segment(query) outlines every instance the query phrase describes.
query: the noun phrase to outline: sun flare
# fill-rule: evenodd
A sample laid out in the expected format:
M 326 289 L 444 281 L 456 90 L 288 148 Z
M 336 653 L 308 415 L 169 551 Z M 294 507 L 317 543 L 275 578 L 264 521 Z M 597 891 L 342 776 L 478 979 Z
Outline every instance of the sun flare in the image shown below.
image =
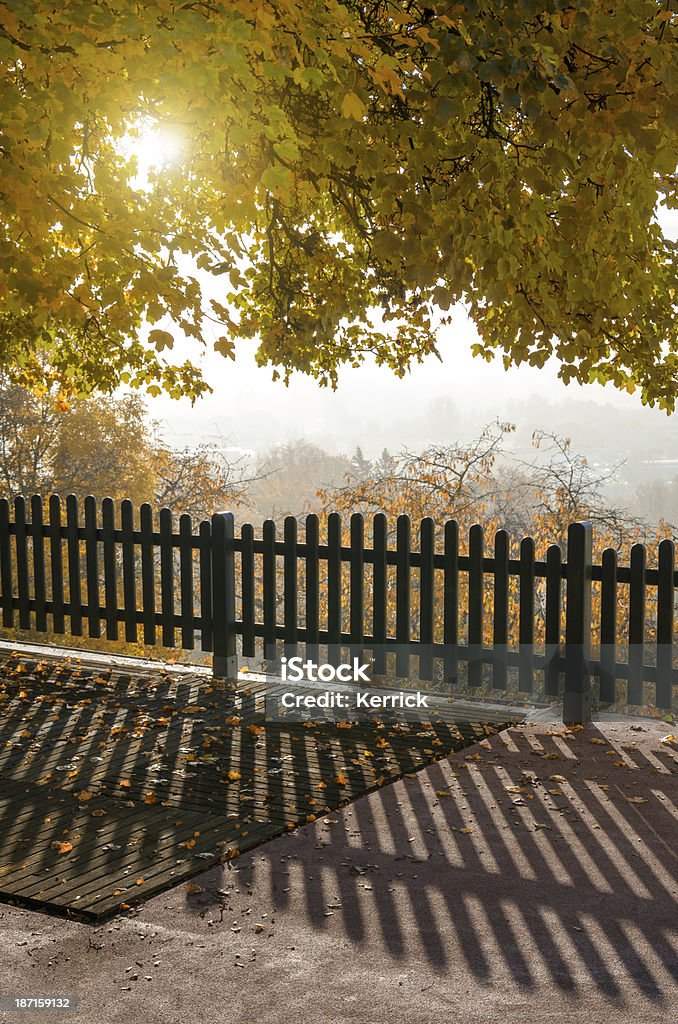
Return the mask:
M 146 179 L 150 172 L 155 172 L 179 163 L 186 152 L 186 142 L 180 131 L 175 127 L 167 125 L 148 124 L 137 127 L 126 135 L 123 141 L 122 150 L 126 158 L 136 158 L 139 179 Z

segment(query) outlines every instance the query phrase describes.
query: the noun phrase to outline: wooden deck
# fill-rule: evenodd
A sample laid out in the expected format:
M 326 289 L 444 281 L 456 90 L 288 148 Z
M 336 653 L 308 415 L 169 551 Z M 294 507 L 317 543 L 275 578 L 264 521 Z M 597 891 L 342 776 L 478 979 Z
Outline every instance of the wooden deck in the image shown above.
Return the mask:
M 201 673 L 179 673 L 164 665 L 138 673 L 119 669 L 102 671 L 57 657 L 38 660 L 15 654 L 0 659 L 0 900 L 94 922 L 128 908 L 254 846 L 462 748 L 522 717 L 516 710 L 481 712 L 461 703 L 442 700 L 420 721 L 309 724 L 267 721 L 262 700 L 264 680 L 244 678 L 236 685 L 217 683 Z

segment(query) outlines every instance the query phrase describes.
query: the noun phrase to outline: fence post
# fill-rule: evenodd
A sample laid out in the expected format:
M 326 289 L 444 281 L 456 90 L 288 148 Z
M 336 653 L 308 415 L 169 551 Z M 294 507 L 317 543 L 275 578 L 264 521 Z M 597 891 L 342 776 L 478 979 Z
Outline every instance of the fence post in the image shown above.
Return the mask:
M 212 516 L 212 599 L 213 631 L 213 676 L 235 680 L 238 672 L 236 642 L 234 528 L 234 518 L 232 513 L 218 513 Z
M 563 719 L 565 724 L 584 724 L 591 721 L 591 679 L 590 674 L 591 620 L 592 548 L 592 525 L 588 522 L 578 522 L 570 525 L 568 532 L 567 557 L 567 589 L 565 644 L 565 677 L 563 707 Z

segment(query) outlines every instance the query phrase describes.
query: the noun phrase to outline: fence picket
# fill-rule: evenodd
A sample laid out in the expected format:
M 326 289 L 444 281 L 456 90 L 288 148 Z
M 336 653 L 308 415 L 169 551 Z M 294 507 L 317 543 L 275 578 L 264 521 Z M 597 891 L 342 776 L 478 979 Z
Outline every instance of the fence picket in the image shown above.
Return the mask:
M 155 562 L 152 506 L 148 503 L 143 503 L 140 508 L 140 538 L 142 577 L 142 611 L 144 644 L 155 645 L 156 641 L 156 613 Z
M 284 653 L 286 657 L 295 657 L 298 652 L 298 603 L 297 564 L 297 521 L 295 516 L 286 516 L 284 522 L 283 588 Z
M 264 660 L 274 661 L 276 657 L 276 629 L 277 581 L 275 543 L 276 537 L 276 528 L 274 520 L 265 520 L 262 528 L 263 544 L 263 624 Z
M 117 613 L 118 609 L 117 592 L 117 576 L 115 546 L 115 535 L 114 504 L 112 499 L 108 497 L 102 500 L 102 522 L 105 606 L 106 638 L 112 640 L 118 640 L 118 624 Z
M 27 520 L 25 499 L 21 496 L 15 498 L 14 508 L 15 512 L 15 542 L 18 585 L 19 629 L 31 629 L 30 602 L 27 539 Z
M 85 545 L 87 601 L 88 632 L 90 637 L 98 638 L 101 636 L 100 621 L 99 563 L 98 554 L 97 515 L 97 506 L 96 499 L 92 496 L 86 496 L 84 506 L 85 530 Z
M 509 604 L 509 536 L 506 530 L 500 530 L 495 533 L 494 558 L 493 631 L 493 677 L 492 684 L 494 689 L 506 689 L 508 677 Z
M 482 685 L 483 666 L 482 653 L 484 610 L 483 594 L 484 580 L 483 574 L 484 534 L 483 527 L 477 524 L 472 526 L 469 531 L 468 608 L 468 686 L 475 687 Z
M 421 561 L 419 583 L 419 614 L 420 618 L 419 635 L 421 650 L 419 661 L 419 675 L 421 679 L 433 680 L 434 606 L 434 596 L 435 570 L 434 566 L 435 548 L 435 525 L 432 518 L 426 517 L 420 522 L 420 549 Z
M 386 651 L 387 629 L 387 518 L 383 513 L 376 513 L 373 518 L 372 548 L 373 552 L 373 639 L 374 643 L 373 658 L 373 670 L 375 675 L 385 675 L 387 666 Z
M 305 614 L 306 638 L 306 658 L 317 662 L 319 658 L 319 589 L 320 585 L 319 558 L 319 520 L 317 515 L 311 514 L 306 517 L 305 530 L 306 557 L 305 564 Z
M 41 495 L 32 495 L 31 500 L 31 521 L 34 589 L 35 629 L 41 632 L 47 632 L 46 589 L 46 576 L 44 534 L 43 502 Z
M 408 515 L 403 514 L 398 516 L 396 526 L 396 676 L 403 678 L 409 678 L 410 672 L 410 655 L 409 651 L 411 604 L 410 579 L 411 525 Z
M 123 585 L 123 601 L 125 632 L 125 642 L 136 643 L 138 634 L 137 625 L 137 606 L 136 573 L 134 542 L 134 515 L 132 502 L 126 499 L 121 502 L 121 542 Z
M 341 627 L 342 623 L 341 608 L 341 586 L 342 582 L 341 561 L 341 516 L 337 513 L 331 513 L 328 517 L 327 537 L 328 541 L 327 570 L 327 591 L 328 663 L 337 667 L 341 662 Z
M 535 547 L 533 538 L 522 538 L 520 547 L 519 594 L 519 690 L 523 692 L 532 692 L 534 685 L 534 630 L 535 608 Z
M 672 710 L 672 680 L 674 617 L 674 580 L 675 546 L 673 540 L 665 539 L 659 544 L 658 553 L 657 633 L 656 640 L 657 644 L 656 661 L 657 670 L 655 703 L 658 708 L 668 711 Z
M 601 567 L 601 605 L 600 628 L 600 666 L 599 697 L 601 702 L 612 703 L 616 697 L 616 666 L 617 608 L 617 551 L 608 547 L 602 552 Z
M 628 649 L 628 681 L 627 700 L 630 705 L 644 705 L 643 688 L 644 644 L 644 634 L 646 607 L 646 585 L 645 581 L 646 561 L 646 550 L 644 544 L 633 544 L 630 554 L 630 579 Z
M 66 497 L 66 521 L 67 545 L 70 634 L 76 636 L 82 636 L 82 610 L 81 569 L 79 527 L 79 514 L 77 497 L 71 494 Z
M 350 652 L 351 659 L 356 658 L 362 663 L 364 656 L 364 520 L 362 514 L 356 513 L 351 516 L 350 525 L 350 547 L 349 566 L 350 570 L 349 591 L 349 629 L 352 641 Z
M 10 508 L 8 499 L 0 499 L 0 585 L 2 589 L 2 622 L 4 627 L 12 628 L 14 624 L 13 597 L 14 590 L 13 579 L 11 544 L 9 527 L 10 519 Z
M 241 528 L 241 589 L 242 611 L 242 653 L 244 657 L 251 658 L 256 657 L 255 622 L 255 578 L 254 529 L 251 524 L 243 524 Z
M 458 598 L 459 594 L 458 577 L 458 562 L 459 548 L 458 525 L 455 520 L 445 522 L 444 533 L 444 567 L 443 600 L 444 682 L 453 684 L 457 682 L 458 672 Z
M 559 692 L 560 669 L 559 665 L 561 634 L 562 561 L 562 552 L 559 544 L 549 545 L 546 554 L 546 565 L 547 569 L 545 603 L 545 652 L 544 693 L 548 696 L 557 696 Z
M 162 615 L 162 647 L 174 647 L 174 551 L 172 545 L 172 511 L 168 508 L 161 508 L 158 518 L 160 526 L 160 608 Z
M 65 634 L 65 610 L 62 538 L 61 505 L 59 495 L 51 494 L 49 500 L 50 568 L 50 575 L 52 610 L 52 628 L 55 633 Z
M 211 521 L 202 521 L 199 528 L 199 565 L 200 587 L 200 647 L 203 652 L 209 652 L 213 650 L 212 581 L 212 548 Z
M 181 634 L 181 648 L 191 650 L 195 648 L 194 614 L 193 550 L 192 541 L 193 537 L 192 520 L 189 514 L 183 513 L 179 519 L 179 558 L 180 580 Z

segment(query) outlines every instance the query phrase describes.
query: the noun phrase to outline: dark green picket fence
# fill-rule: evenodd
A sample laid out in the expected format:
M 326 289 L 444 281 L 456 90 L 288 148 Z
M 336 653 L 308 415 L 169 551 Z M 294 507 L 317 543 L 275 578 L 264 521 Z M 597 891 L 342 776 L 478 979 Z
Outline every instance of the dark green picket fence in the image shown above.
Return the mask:
M 467 554 L 461 554 L 458 524 L 448 520 L 440 531 L 429 517 L 420 522 L 414 547 L 409 517 L 397 517 L 394 546 L 390 548 L 386 516 L 374 515 L 367 544 L 363 515 L 352 515 L 346 544 L 339 514 L 329 514 L 322 544 L 318 516 L 306 516 L 301 540 L 296 518 L 287 517 L 279 540 L 273 520 L 264 522 L 259 538 L 248 523 L 235 535 L 233 516 L 227 512 L 198 523 L 162 508 L 156 517 L 148 503 L 135 510 L 131 503 L 85 498 L 82 518 L 77 498 L 51 496 L 45 507 L 41 498 L 0 500 L 0 605 L 3 627 L 105 639 L 212 652 L 215 675 L 233 677 L 237 671 L 239 646 L 244 658 L 293 656 L 303 644 L 305 655 L 316 662 L 323 647 L 329 664 L 370 651 L 374 675 L 434 680 L 453 689 L 462 677 L 469 690 L 506 691 L 510 674 L 526 699 L 535 694 L 535 675 L 539 675 L 541 697 L 563 697 L 565 721 L 585 721 L 590 717 L 592 676 L 597 682 L 599 702 L 641 705 L 651 698 L 657 707 L 670 711 L 678 678 L 674 666 L 674 544 L 667 539 L 658 546 L 658 568 L 648 568 L 644 545 L 633 545 L 629 566 L 619 566 L 613 549 L 604 551 L 600 565 L 592 562 L 592 529 L 586 522 L 570 525 L 566 561 L 558 545 L 549 546 L 545 561 L 536 560 L 533 539 L 521 539 L 518 558 L 511 558 L 508 533 L 498 530 L 489 554 L 481 525 L 469 530 Z M 629 615 L 621 636 L 617 615 L 619 587 L 628 587 Z M 535 645 L 536 599 L 541 586 L 544 645 Z M 600 581 L 600 621 L 592 621 L 592 584 Z M 518 644 L 509 645 L 511 610 L 517 614 Z M 517 579 L 517 596 L 511 595 L 511 579 Z M 648 614 L 647 593 L 652 593 L 652 616 Z M 467 596 L 461 608 L 460 580 Z

